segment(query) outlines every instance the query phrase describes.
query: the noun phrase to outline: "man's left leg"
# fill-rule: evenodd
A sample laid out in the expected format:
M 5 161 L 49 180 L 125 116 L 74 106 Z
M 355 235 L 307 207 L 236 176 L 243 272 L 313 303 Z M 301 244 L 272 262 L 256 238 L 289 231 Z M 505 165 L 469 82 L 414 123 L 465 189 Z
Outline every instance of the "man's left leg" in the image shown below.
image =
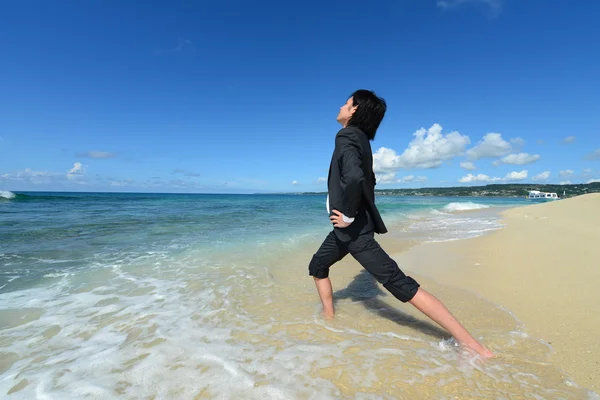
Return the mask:
M 333 291 L 329 275 L 330 267 L 336 262 L 342 259 L 348 252 L 347 247 L 342 244 L 336 236 L 334 231 L 331 231 L 325 239 L 321 246 L 313 256 L 309 265 L 309 275 L 313 276 L 322 305 L 324 314 L 326 318 L 333 318 L 335 313 L 333 303 Z

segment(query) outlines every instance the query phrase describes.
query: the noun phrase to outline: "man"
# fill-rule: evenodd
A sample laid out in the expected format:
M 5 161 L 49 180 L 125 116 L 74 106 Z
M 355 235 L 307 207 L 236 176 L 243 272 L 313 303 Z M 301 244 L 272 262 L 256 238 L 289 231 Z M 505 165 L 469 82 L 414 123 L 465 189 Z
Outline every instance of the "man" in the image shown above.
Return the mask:
M 322 304 L 324 314 L 326 318 L 333 318 L 334 311 L 331 281 L 328 276 L 330 267 L 349 253 L 393 295 L 402 302 L 411 304 L 445 329 L 462 345 L 466 346 L 486 358 L 493 357 L 492 352 L 476 340 L 449 311 L 440 300 L 421 288 L 415 280 L 402 272 L 395 261 L 381 248 L 374 238 L 374 233 L 385 234 L 387 229 L 375 205 L 375 176 L 372 169 L 373 162 L 370 140 L 373 140 L 387 108 L 385 100 L 366 90 L 355 91 L 340 109 L 337 120 L 342 126 L 335 139 L 335 146 L 329 170 L 327 208 L 333 228 L 311 260 L 309 266 L 309 275 L 313 276 Z

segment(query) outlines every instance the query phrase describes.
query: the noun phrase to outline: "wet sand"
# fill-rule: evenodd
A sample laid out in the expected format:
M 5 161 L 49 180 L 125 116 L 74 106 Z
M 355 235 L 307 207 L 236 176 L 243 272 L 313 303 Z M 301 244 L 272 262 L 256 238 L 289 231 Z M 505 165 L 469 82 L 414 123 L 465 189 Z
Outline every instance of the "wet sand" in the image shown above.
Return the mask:
M 540 362 L 552 364 L 563 373 L 563 380 L 599 393 L 600 384 L 600 289 L 600 194 L 589 194 L 574 198 L 511 209 L 502 213 L 505 228 L 478 238 L 451 242 L 422 244 L 393 257 L 406 269 L 431 278 L 442 284 L 468 290 L 511 312 L 519 323 L 519 330 L 547 345 L 551 349 L 548 355 L 541 357 Z M 502 357 L 507 350 L 488 337 L 487 342 Z M 486 316 L 482 315 L 477 319 L 465 323 L 469 329 L 476 329 Z
M 3 295 L 4 309 L 0 311 L 0 394 L 7 398 L 107 398 L 358 399 L 599 399 L 584 388 L 593 388 L 574 372 L 593 372 L 593 365 L 583 364 L 584 356 L 573 352 L 575 361 L 559 359 L 560 341 L 546 337 L 567 322 L 580 336 L 581 349 L 590 350 L 599 330 L 590 326 L 597 317 L 592 307 L 578 307 L 572 304 L 599 304 L 591 287 L 596 281 L 584 268 L 599 256 L 590 248 L 594 232 L 591 206 L 584 197 L 554 204 L 513 209 L 507 218 L 508 228 L 477 239 L 434 244 L 419 244 L 419 240 L 407 240 L 411 221 L 390 227 L 390 234 L 376 237 L 386 251 L 394 256 L 404 270 L 442 300 L 476 337 L 498 353 L 498 359 L 483 361 L 456 347 L 449 335 L 409 305 L 397 301 L 348 255 L 331 269 L 337 315 L 333 321 L 322 318 L 318 296 L 306 267 L 321 238 L 309 237 L 304 242 L 269 246 L 222 254 L 209 264 L 202 248 L 160 260 L 156 255 L 140 257 L 132 261 L 46 278 L 56 283 Z M 571 229 L 550 225 L 551 237 L 533 234 L 551 220 L 562 221 L 554 208 L 564 209 L 569 221 L 578 220 L 571 209 L 581 212 L 582 221 Z M 569 293 L 550 305 L 544 295 L 545 285 L 551 288 L 549 299 L 561 289 Z M 560 254 L 563 248 L 566 260 L 581 261 L 568 269 Z M 577 312 L 589 314 L 587 319 L 571 321 Z M 582 269 L 574 276 L 583 282 L 569 281 L 576 268 Z M 475 224 L 482 210 L 469 214 Z M 552 275 L 566 270 L 567 277 Z M 586 360 L 599 359 L 594 352 Z M 549 324 L 536 327 L 535 321 Z

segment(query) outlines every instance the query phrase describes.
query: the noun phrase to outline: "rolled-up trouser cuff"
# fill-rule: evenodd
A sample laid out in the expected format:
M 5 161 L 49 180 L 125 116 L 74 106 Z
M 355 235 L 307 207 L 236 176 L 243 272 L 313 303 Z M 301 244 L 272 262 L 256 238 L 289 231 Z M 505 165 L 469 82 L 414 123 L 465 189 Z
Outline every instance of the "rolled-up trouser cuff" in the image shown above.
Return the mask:
M 330 268 L 327 266 L 323 266 L 316 257 L 315 258 L 314 256 L 309 265 L 309 275 L 314 277 L 320 279 L 328 278 Z
M 412 299 L 416 294 L 420 286 L 412 277 L 403 275 L 404 274 L 398 274 L 397 277 L 399 279 L 393 279 L 383 285 L 392 295 L 402 302 L 406 303 Z

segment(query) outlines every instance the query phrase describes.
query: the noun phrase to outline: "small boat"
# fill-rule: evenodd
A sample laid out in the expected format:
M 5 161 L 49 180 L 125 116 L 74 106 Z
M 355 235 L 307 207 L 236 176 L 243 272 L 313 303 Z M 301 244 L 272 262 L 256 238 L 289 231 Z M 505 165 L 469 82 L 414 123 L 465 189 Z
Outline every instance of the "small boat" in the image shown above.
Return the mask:
M 536 190 L 529 190 L 527 199 L 529 200 L 536 201 L 547 201 L 558 200 L 559 198 L 557 194 L 558 193 L 543 192 Z

